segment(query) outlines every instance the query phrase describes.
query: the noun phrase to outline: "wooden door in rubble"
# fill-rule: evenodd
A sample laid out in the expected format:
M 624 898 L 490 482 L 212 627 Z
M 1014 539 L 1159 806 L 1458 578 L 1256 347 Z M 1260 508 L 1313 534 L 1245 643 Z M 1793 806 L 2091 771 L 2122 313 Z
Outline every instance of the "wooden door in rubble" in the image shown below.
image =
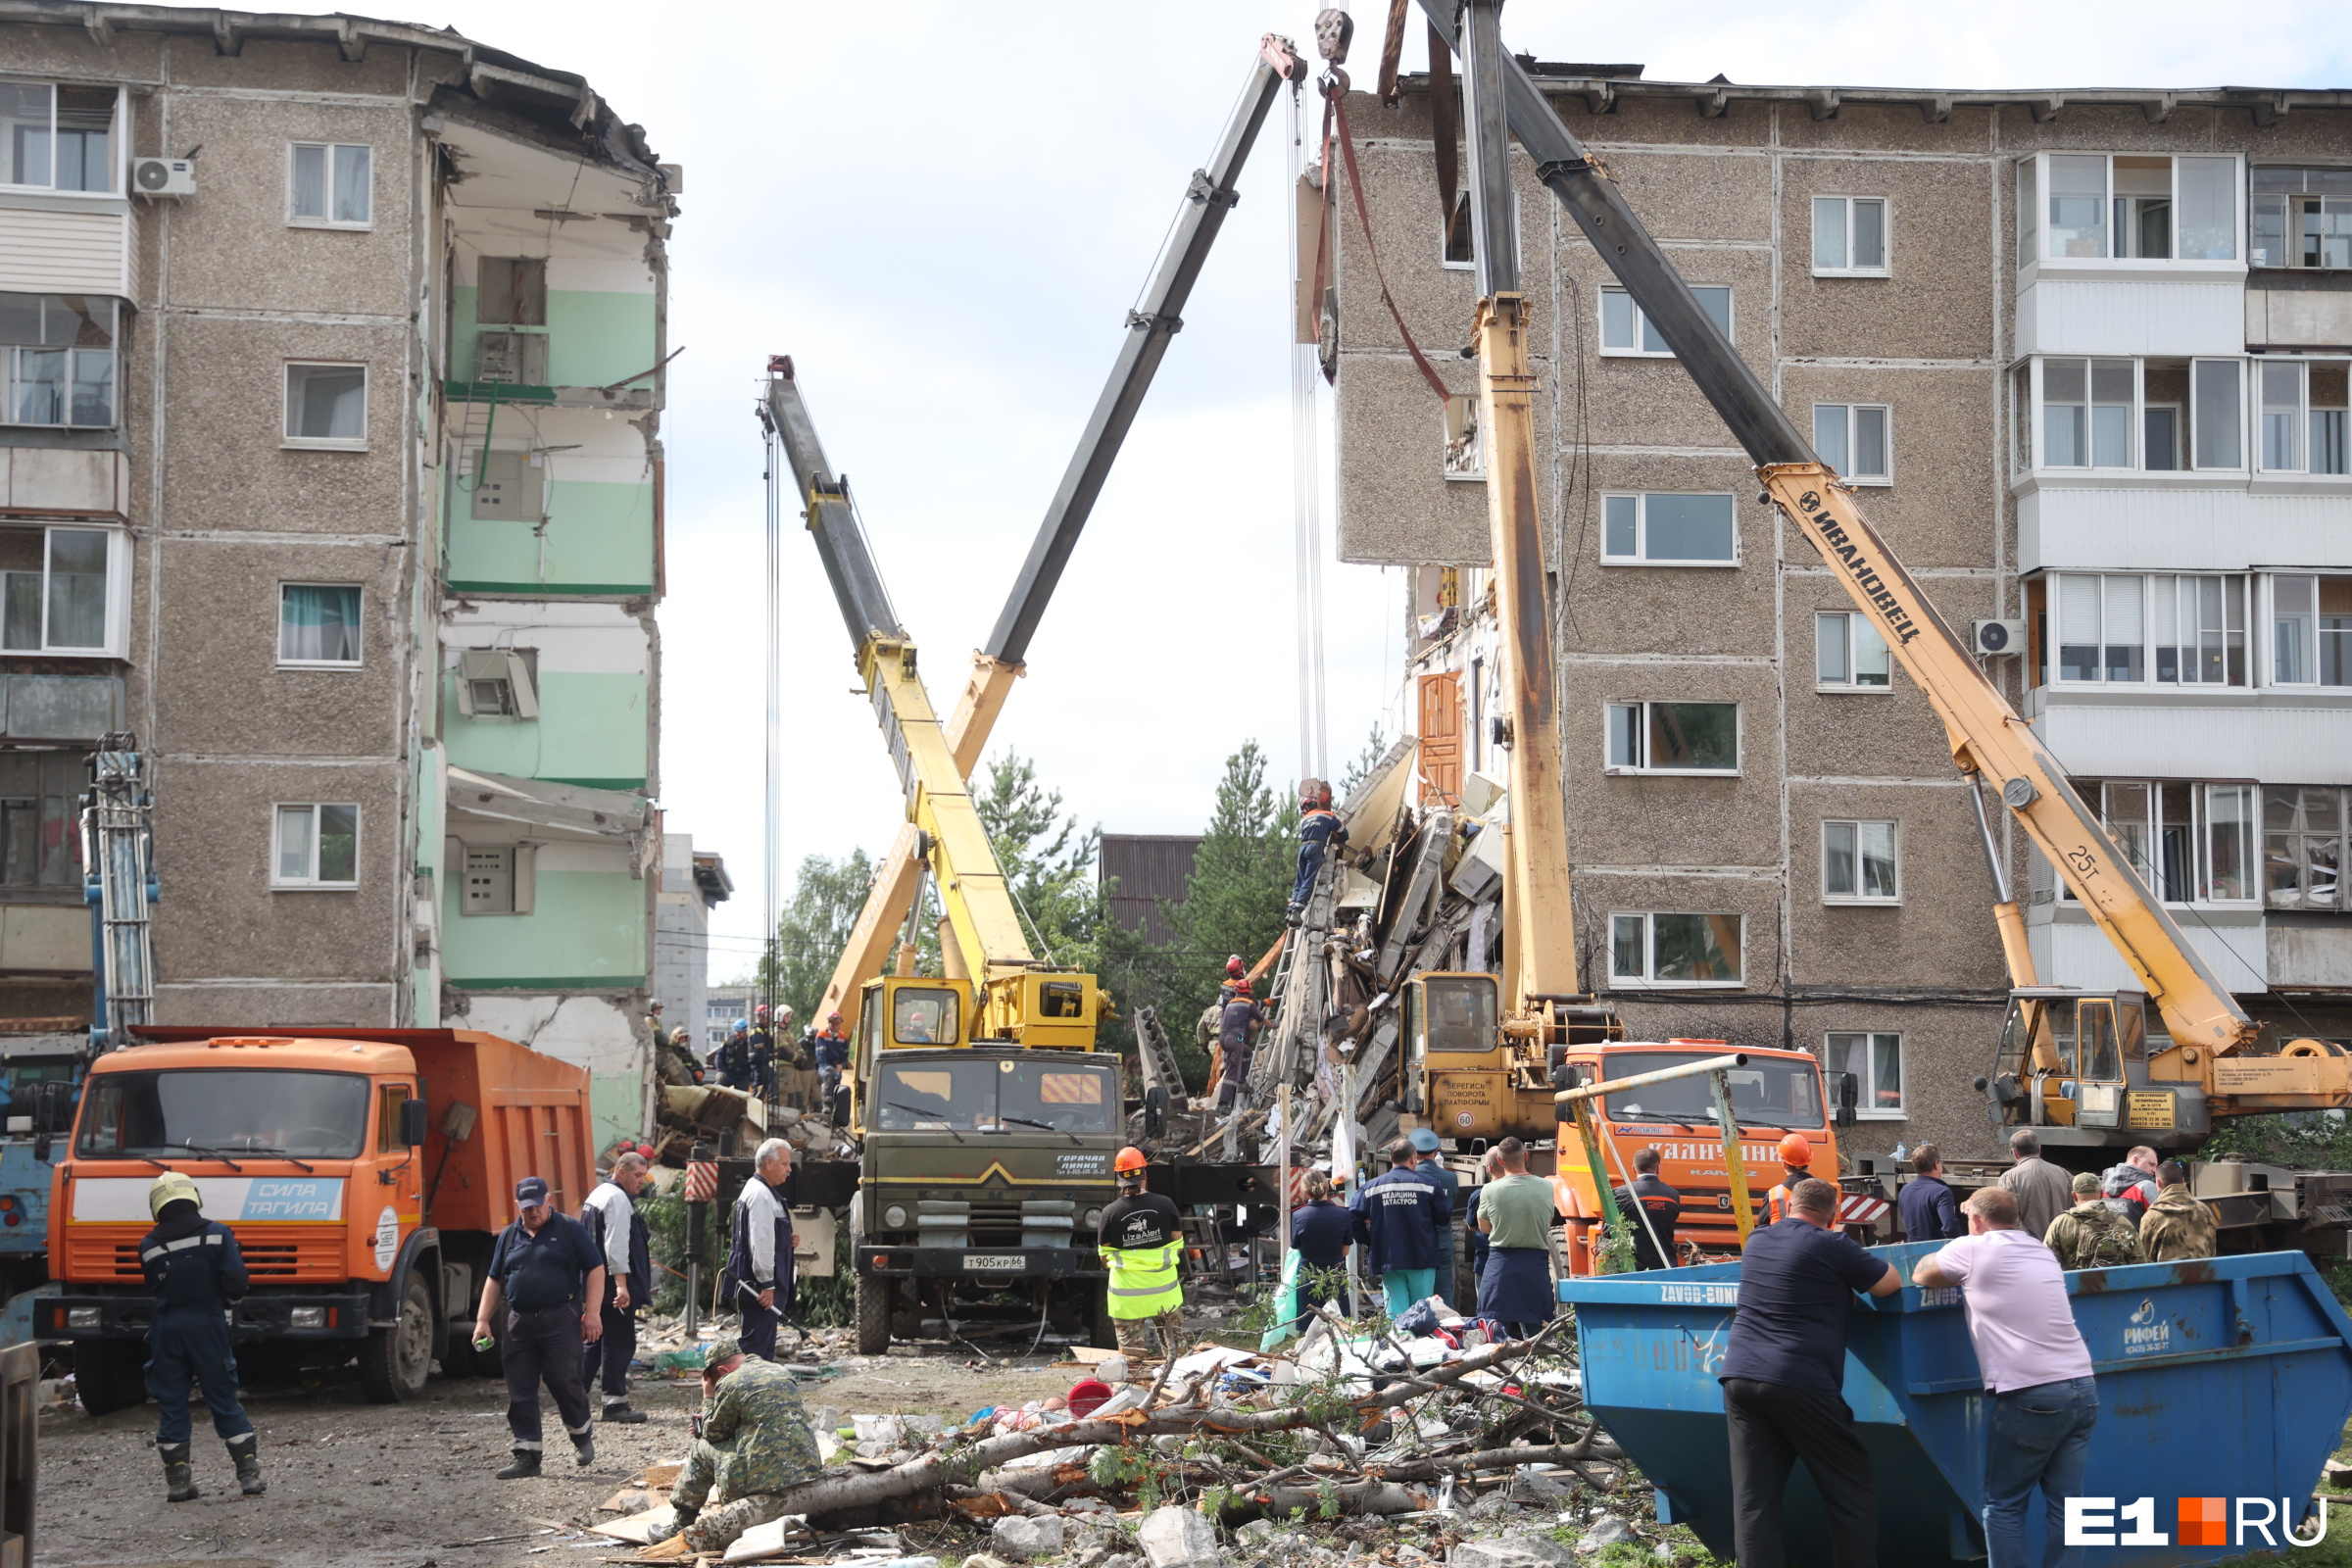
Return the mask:
M 1418 725 L 1421 779 L 1420 804 L 1458 807 L 1462 782 L 1463 711 L 1461 677 L 1457 671 L 1418 676 Z

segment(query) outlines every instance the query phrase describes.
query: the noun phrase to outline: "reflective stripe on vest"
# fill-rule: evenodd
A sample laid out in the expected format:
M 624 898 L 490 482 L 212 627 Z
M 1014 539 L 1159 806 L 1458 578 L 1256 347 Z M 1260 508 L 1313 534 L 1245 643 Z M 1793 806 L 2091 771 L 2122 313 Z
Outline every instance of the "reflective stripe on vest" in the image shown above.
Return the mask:
M 1109 1272 L 1109 1315 L 1115 1318 L 1151 1317 L 1181 1306 L 1183 1298 L 1177 1271 L 1179 1244 L 1172 1241 L 1156 1249 L 1121 1249 L 1109 1247 L 1102 1248 Z
M 1790 1204 L 1790 1189 L 1785 1185 L 1777 1185 L 1770 1190 L 1767 1201 L 1767 1223 L 1777 1223 L 1792 1212 Z

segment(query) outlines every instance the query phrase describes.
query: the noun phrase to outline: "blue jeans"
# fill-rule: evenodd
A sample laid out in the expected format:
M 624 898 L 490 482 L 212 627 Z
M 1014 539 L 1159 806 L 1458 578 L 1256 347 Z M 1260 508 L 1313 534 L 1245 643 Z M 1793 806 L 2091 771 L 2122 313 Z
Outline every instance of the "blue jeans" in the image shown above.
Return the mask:
M 2082 1494 L 2089 1436 L 2100 1411 L 2093 1377 L 2085 1377 L 2010 1391 L 1994 1396 L 1988 1428 L 1983 1523 L 1988 1547 L 1988 1568 L 2028 1568 L 2026 1524 L 2030 1500 L 2037 1485 L 2046 1500 L 2042 1568 L 2081 1568 L 2084 1548 L 2063 1545 L 2064 1498 Z
M 1435 1294 L 1438 1270 L 1431 1268 L 1392 1270 L 1383 1273 L 1381 1277 L 1386 1297 L 1387 1311 L 1392 1318 L 1400 1317 L 1416 1303 Z

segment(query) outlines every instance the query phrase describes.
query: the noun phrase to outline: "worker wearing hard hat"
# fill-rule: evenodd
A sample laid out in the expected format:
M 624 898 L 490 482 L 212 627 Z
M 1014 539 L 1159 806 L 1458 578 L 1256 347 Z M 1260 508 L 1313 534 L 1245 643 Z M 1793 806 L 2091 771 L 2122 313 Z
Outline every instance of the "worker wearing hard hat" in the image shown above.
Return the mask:
M 1332 844 L 1344 845 L 1348 837 L 1346 825 L 1332 808 L 1332 788 L 1326 781 L 1310 778 L 1301 781 L 1299 803 L 1301 815 L 1296 878 L 1285 920 L 1292 928 L 1301 926 L 1305 906 Z
M 1813 1156 L 1811 1141 L 1799 1133 L 1789 1133 L 1779 1142 L 1778 1152 L 1785 1168 L 1782 1180 L 1771 1189 L 1767 1197 L 1765 1224 L 1775 1224 L 1792 1215 L 1791 1195 L 1795 1185 L 1810 1176 L 1809 1166 Z
M 148 1391 L 160 1406 L 157 1446 L 165 1467 L 169 1501 L 191 1500 L 200 1495 L 192 1475 L 190 1387 L 200 1384 L 217 1433 L 227 1446 L 244 1494 L 259 1494 L 267 1489 L 258 1464 L 258 1437 L 241 1405 L 227 1320 L 229 1306 L 246 1296 L 250 1280 L 235 1238 L 227 1226 L 203 1218 L 197 1184 L 183 1172 L 168 1171 L 151 1184 L 148 1202 L 156 1226 L 139 1242 L 139 1258 L 156 1310 L 149 1332 Z
M 820 1112 L 829 1120 L 840 1121 L 837 1098 L 841 1077 L 850 1060 L 849 1043 L 843 1031 L 843 1016 L 837 1009 L 826 1014 L 824 1028 L 812 1037 L 810 1042 L 819 1082 Z
M 1183 1298 L 1178 1271 L 1182 1219 L 1172 1199 L 1145 1191 L 1147 1158 L 1139 1149 L 1121 1148 L 1114 1159 L 1120 1197 L 1103 1209 L 1099 1229 L 1099 1245 L 1109 1272 L 1108 1308 L 1120 1348 L 1131 1362 L 1159 1350 L 1173 1356 L 1176 1334 L 1181 1330 Z

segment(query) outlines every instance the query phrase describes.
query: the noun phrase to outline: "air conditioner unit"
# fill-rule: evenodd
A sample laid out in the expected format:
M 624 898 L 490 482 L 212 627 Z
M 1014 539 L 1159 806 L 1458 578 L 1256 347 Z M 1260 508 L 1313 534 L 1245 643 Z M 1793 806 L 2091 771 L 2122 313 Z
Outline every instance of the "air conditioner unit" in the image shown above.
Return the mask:
M 466 650 L 460 654 L 457 694 L 460 711 L 469 717 L 509 717 L 536 719 L 537 700 L 530 664 L 522 654 L 508 650 Z
M 1979 655 L 2019 655 L 2025 653 L 2027 640 L 2027 623 L 2022 619 L 1984 619 L 1972 622 L 1972 648 Z
M 146 157 L 133 159 L 129 182 L 135 194 L 157 198 L 193 196 L 196 190 L 193 160 Z
M 547 386 L 547 340 L 544 334 L 485 330 L 478 334 L 473 378 L 474 382 Z

